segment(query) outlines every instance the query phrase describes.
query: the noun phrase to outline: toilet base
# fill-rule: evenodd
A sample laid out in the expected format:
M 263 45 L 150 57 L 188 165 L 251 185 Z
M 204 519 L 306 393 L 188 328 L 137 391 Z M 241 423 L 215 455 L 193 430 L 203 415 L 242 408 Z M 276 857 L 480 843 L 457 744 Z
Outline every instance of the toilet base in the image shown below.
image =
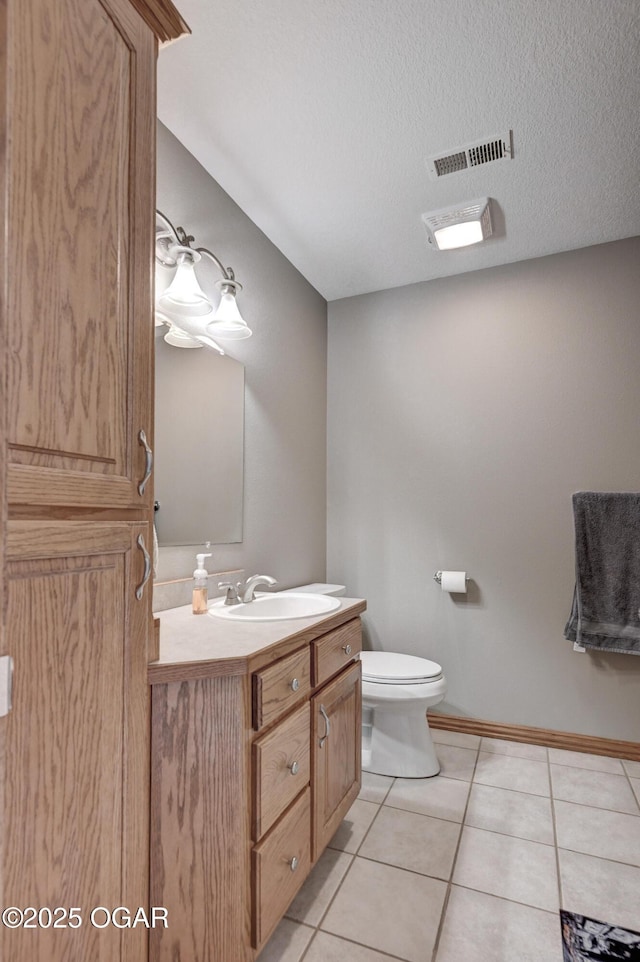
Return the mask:
M 367 772 L 395 777 L 416 778 L 434 777 L 440 770 L 426 715 L 426 705 L 422 704 L 415 709 L 407 710 L 406 702 L 400 706 L 401 710 L 394 710 L 391 706 L 367 703 L 363 697 L 363 726 L 362 769 Z

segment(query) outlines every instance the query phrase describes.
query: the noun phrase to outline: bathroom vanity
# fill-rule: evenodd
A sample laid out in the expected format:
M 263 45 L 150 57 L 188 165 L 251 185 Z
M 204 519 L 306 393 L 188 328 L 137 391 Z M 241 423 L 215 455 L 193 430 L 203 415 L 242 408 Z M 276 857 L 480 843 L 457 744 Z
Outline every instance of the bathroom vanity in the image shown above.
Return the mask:
M 191 613 L 190 606 L 161 612 L 160 658 L 148 667 L 152 691 L 151 904 L 168 909 L 168 928 L 151 930 L 150 962 L 253 962 L 357 796 L 360 783 L 361 724 L 360 615 L 367 605 L 363 600 L 342 598 L 338 609 L 329 615 L 277 622 L 238 623 Z

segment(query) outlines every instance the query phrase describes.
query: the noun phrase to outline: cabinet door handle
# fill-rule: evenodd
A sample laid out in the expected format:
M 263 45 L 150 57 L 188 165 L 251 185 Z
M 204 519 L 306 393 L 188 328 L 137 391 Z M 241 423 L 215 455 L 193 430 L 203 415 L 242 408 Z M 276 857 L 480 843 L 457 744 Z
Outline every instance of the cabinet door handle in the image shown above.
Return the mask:
M 298 775 L 297 774 L 299 770 L 299 764 L 297 761 L 293 761 L 288 767 L 292 776 Z
M 350 644 L 346 644 L 346 645 L 342 647 L 348 657 L 352 652 L 352 647 Z
M 293 692 L 294 692 L 298 691 L 299 687 L 299 682 L 298 678 L 293 678 L 291 682 L 290 683 L 290 687 Z
M 319 705 L 319 710 L 325 722 L 325 732 L 324 736 L 320 739 L 319 743 L 319 747 L 322 748 L 325 742 L 330 734 L 330 720 L 323 705 Z
M 151 561 L 149 553 L 146 549 L 143 536 L 140 534 L 137 539 L 137 544 L 143 554 L 144 562 L 144 571 L 142 580 L 135 590 L 135 596 L 138 601 L 142 600 L 144 589 L 151 575 Z
M 139 432 L 138 439 L 140 444 L 145 450 L 146 459 L 145 472 L 143 477 L 138 485 L 138 492 L 141 497 L 144 493 L 145 489 L 152 472 L 153 462 L 153 453 L 148 443 L 145 432 L 142 428 Z

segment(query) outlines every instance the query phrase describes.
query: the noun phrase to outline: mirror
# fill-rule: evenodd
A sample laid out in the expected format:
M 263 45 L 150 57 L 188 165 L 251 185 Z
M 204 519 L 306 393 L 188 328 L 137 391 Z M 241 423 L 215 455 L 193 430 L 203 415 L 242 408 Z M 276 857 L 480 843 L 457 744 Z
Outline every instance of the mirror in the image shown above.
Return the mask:
M 175 349 L 156 337 L 154 480 L 154 497 L 160 508 L 154 513 L 159 546 L 241 542 L 242 537 L 244 422 L 244 365 L 229 357 L 218 355 L 206 349 Z

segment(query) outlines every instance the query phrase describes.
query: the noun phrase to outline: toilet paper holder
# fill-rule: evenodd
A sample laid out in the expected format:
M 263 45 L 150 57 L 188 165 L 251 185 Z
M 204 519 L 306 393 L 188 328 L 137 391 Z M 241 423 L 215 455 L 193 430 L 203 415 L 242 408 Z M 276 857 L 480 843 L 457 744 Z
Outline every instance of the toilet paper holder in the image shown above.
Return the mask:
M 438 569 L 435 573 L 433 577 L 434 581 L 441 586 L 442 578 L 442 571 Z M 471 579 L 467 576 L 465 576 L 465 583 L 468 583 Z

